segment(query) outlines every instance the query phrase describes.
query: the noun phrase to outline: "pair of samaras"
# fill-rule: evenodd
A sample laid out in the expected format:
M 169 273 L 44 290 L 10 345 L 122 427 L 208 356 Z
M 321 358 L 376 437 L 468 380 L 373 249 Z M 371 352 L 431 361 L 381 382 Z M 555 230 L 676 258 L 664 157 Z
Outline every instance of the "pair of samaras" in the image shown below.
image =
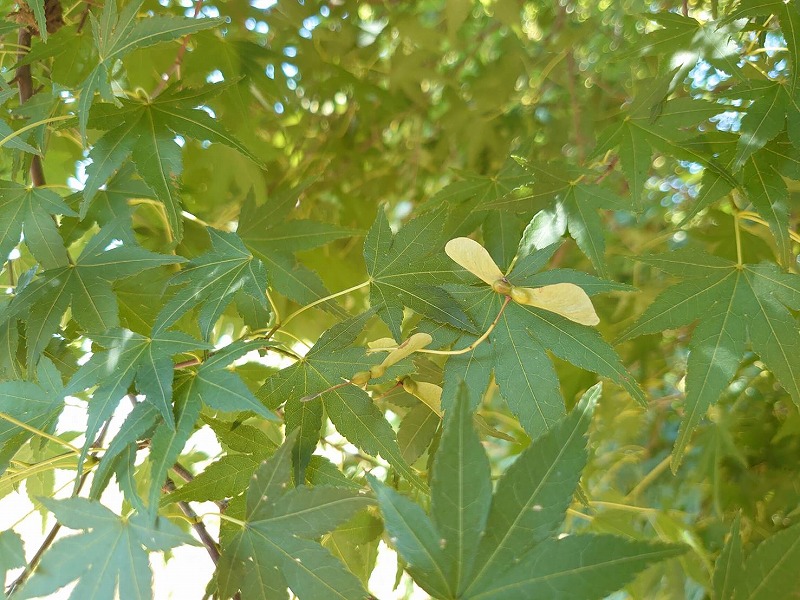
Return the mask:
M 590 299 L 584 290 L 578 286 L 570 283 L 561 283 L 534 288 L 516 287 L 511 284 L 484 247 L 470 238 L 460 237 L 449 241 L 444 248 L 449 257 L 465 269 L 492 287 L 494 291 L 509 296 L 517 303 L 543 309 L 555 313 L 580 324 L 591 326 L 597 325 L 599 320 Z

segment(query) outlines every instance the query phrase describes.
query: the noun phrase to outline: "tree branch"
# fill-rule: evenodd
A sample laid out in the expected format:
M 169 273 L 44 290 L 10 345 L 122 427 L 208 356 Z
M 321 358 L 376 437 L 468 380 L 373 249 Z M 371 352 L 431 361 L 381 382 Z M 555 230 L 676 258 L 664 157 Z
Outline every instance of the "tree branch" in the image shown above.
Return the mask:
M 161 80 L 151 94 L 152 98 L 164 91 L 172 78 L 176 76 L 180 79 L 180 69 L 186 53 L 190 35 L 185 35 L 173 63 L 166 73 L 163 74 Z M 194 7 L 193 18 L 197 18 L 202 8 L 203 0 L 195 0 Z
M 17 68 L 15 77 L 18 87 L 20 106 L 33 96 L 33 84 L 31 70 L 31 66 L 27 64 Z M 46 184 L 44 173 L 40 156 L 34 155 L 31 160 L 30 171 L 30 175 L 32 184 L 37 187 L 42 186 Z M 32 38 L 31 30 L 27 26 L 22 26 L 19 31 L 18 38 L 19 51 L 17 55 L 18 60 L 23 59 L 30 49 Z
M 182 512 L 190 521 L 192 527 L 205 548 L 214 564 L 217 565 L 220 558 L 220 553 L 217 543 L 209 533 L 204 524 L 197 514 L 187 502 L 178 500 L 177 504 Z M 164 490 L 169 493 L 176 491 L 176 487 L 172 479 L 167 478 L 164 486 Z

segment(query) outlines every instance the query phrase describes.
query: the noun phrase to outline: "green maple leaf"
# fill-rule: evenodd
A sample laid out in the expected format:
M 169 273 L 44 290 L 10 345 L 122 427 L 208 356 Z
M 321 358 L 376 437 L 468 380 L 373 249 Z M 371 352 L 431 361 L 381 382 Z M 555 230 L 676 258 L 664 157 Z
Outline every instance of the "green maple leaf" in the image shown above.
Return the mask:
M 774 598 L 789 597 L 797 592 L 797 584 L 798 578 L 796 566 L 800 560 L 800 525 L 795 525 L 774 534 L 761 543 L 746 559 L 740 577 L 736 583 L 735 600 L 769 600 Z
M 761 543 L 745 560 L 743 554 L 740 527 L 741 517 L 737 515 L 731 527 L 729 537 L 716 562 L 713 577 L 714 597 L 723 600 L 768 600 L 772 598 L 789 597 L 796 591 L 797 574 L 794 566 L 800 558 L 800 543 L 798 543 L 798 533 L 800 526 L 796 525 L 774 534 Z
M 658 79 L 643 82 L 644 91 L 636 96 L 626 111 L 626 117 L 611 124 L 598 135 L 597 145 L 592 154 L 592 158 L 597 158 L 616 148 L 621 168 L 628 181 L 634 206 L 639 212 L 642 208 L 645 184 L 649 176 L 653 153 L 656 149 L 666 155 L 701 164 L 730 186 L 737 187 L 737 183 L 723 162 L 713 157 L 711 153 L 696 148 L 688 142 L 697 136 L 694 126 L 723 111 L 721 106 L 699 100 L 677 98 L 666 102 L 674 72 Z
M 229 367 L 231 363 L 248 352 L 269 345 L 257 340 L 250 342 L 235 342 L 221 349 L 205 360 L 197 368 L 187 369 L 181 377 L 191 395 L 195 395 L 206 405 L 214 409 L 226 412 L 250 411 L 270 420 L 278 420 L 277 416 L 269 410 L 253 395 L 237 373 Z
M 114 96 L 109 79 L 110 73 L 115 63 L 134 50 L 177 39 L 196 32 L 221 25 L 224 20 L 207 18 L 197 19 L 158 16 L 142 19 L 136 18 L 144 0 L 134 0 L 126 5 L 118 15 L 116 2 L 105 2 L 99 22 L 91 12 L 90 20 L 96 47 L 98 63 L 78 87 L 79 94 L 78 107 L 79 129 L 84 140 L 90 111 L 94 99 L 94 95 L 97 91 L 105 101 L 118 105 L 119 100 Z
M 80 213 L 85 216 L 92 200 L 100 188 L 122 165 L 127 158 L 131 156 L 139 174 L 158 199 L 163 202 L 173 236 L 178 241 L 182 236 L 181 205 L 178 180 L 182 170 L 182 150 L 175 140 L 176 135 L 224 144 L 237 150 L 260 166 L 264 164 L 203 109 L 197 107 L 217 95 L 228 86 L 222 85 L 210 85 L 202 88 L 179 90 L 173 87 L 153 100 L 120 100 L 119 106 L 101 105 L 94 110 L 89 127 L 109 130 L 95 142 L 89 154 L 92 163 L 86 169 L 87 176 Z
M 213 501 L 217 499 L 235 497 L 248 488 L 252 475 L 261 462 L 259 459 L 247 455 L 231 454 L 222 457 L 209 465 L 193 479 L 162 500 L 162 505 L 179 501 Z
M 606 276 L 604 224 L 598 213 L 599 210 L 618 210 L 627 208 L 623 199 L 600 185 L 585 183 L 587 172 L 564 164 L 540 164 L 524 162 L 523 166 L 530 177 L 528 184 L 534 192 L 518 197 L 511 197 L 492 203 L 489 207 L 507 210 L 518 210 L 526 206 L 532 207 L 531 200 L 546 199 L 550 201 L 555 200 L 554 207 L 540 214 L 529 225 L 525 235 L 534 238 L 544 235 L 548 236 L 547 243 L 536 244 L 541 247 L 553 243 L 567 231 L 601 276 Z
M 464 214 L 466 219 L 472 211 L 478 212 L 488 210 L 488 206 L 507 197 L 520 188 L 530 183 L 530 177 L 516 160 L 508 159 L 498 173 L 492 176 L 481 175 L 468 172 L 458 173 L 464 178 L 446 186 L 438 192 L 427 202 L 420 206 L 420 211 L 430 211 L 446 206 L 449 210 L 458 209 Z
M 270 286 L 288 298 L 301 304 L 308 304 L 329 294 L 318 276 L 295 259 L 294 253 L 313 249 L 338 239 L 351 236 L 353 232 L 349 229 L 326 223 L 303 219 L 288 219 L 302 192 L 312 181 L 307 181 L 296 187 L 282 187 L 276 190 L 268 201 L 263 206 L 257 206 L 253 194 L 249 195 L 242 207 L 238 222 L 237 233 L 249 250 L 266 265 Z M 334 302 L 326 302 L 321 307 L 342 314 Z
M 445 365 L 444 384 L 444 399 L 454 397 L 454 387 L 460 379 L 466 381 L 472 407 L 477 406 L 490 381 L 493 372 L 501 394 L 528 434 L 534 439 L 554 425 L 564 414 L 559 381 L 548 352 L 585 369 L 610 378 L 622 386 L 640 403 L 646 402 L 642 390 L 623 366 L 619 357 L 610 345 L 592 328 L 576 323 L 548 310 L 509 302 L 487 341 L 469 353 L 450 357 Z M 572 283 L 592 294 L 628 288 L 586 274 L 564 269 L 556 269 L 540 272 L 558 246 L 553 245 L 520 258 L 506 278 L 515 286 L 539 287 L 556 283 Z M 502 309 L 505 298 L 487 286 L 452 285 L 446 288 L 460 303 L 479 327 L 486 331 Z M 454 349 L 466 347 L 474 341 L 473 337 L 463 336 L 457 341 L 452 337 L 448 340 L 440 333 L 441 342 L 454 343 Z
M 67 254 L 52 215 L 71 215 L 75 214 L 56 193 L 50 190 L 23 186 L 10 181 L 0 181 L 0 247 L 0 259 L 4 263 L 11 250 L 19 243 L 21 234 L 24 232 L 26 244 L 34 256 L 44 268 L 53 268 L 64 266 L 68 263 Z
M 57 420 L 64 407 L 65 392 L 62 384 L 60 375 L 52 361 L 43 356 L 36 368 L 37 382 L 14 380 L 0 382 L 0 412 L 31 427 L 48 432 L 54 431 Z M 5 471 L 11 460 L 23 444 L 31 438 L 32 432 L 6 419 L 0 418 L 0 474 Z
M 5 583 L 8 570 L 26 566 L 23 542 L 19 534 L 12 530 L 0 531 L 0 577 Z M 5 586 L 0 591 L 0 600 L 6 600 Z
M 226 307 L 240 291 L 256 300 L 264 310 L 268 310 L 268 303 L 265 293 L 267 274 L 263 263 L 251 254 L 236 234 L 208 228 L 212 246 L 210 251 L 190 261 L 183 270 L 171 279 L 170 284 L 183 286 L 164 306 L 155 321 L 153 332 L 157 334 L 173 324 L 191 308 L 202 304 L 198 321 L 204 339 L 209 339 L 215 323 Z
M 800 407 L 800 366 L 796 360 L 800 339 L 796 319 L 790 311 L 800 309 L 800 277 L 780 271 L 776 266 L 765 263 L 737 265 L 733 262 L 693 250 L 682 250 L 666 254 L 640 258 L 644 262 L 685 280 L 663 291 L 623 336 L 622 340 L 645 334 L 661 332 L 699 321 L 692 336 L 687 364 L 685 415 L 673 449 L 672 467 L 677 468 L 689 443 L 691 434 L 708 409 L 725 390 L 737 371 L 748 343 Z
M 791 265 L 793 261 L 789 217 L 789 193 L 786 183 L 771 162 L 767 153 L 758 152 L 748 159 L 743 170 L 743 187 L 750 201 L 757 212 L 767 223 L 776 245 L 780 261 L 785 265 Z
M 267 378 L 259 393 L 269 407 L 276 408 L 285 402 L 284 412 L 287 431 L 299 430 L 296 451 L 296 480 L 303 480 L 302 474 L 319 439 L 325 411 L 338 431 L 352 443 L 369 454 L 380 455 L 412 483 L 421 488 L 426 488 L 414 470 L 405 462 L 394 431 L 383 414 L 364 391 L 354 385 L 340 386 L 359 372 L 366 371 L 383 359 L 378 355 L 368 356 L 363 348 L 353 346 L 357 336 L 373 313 L 371 311 L 338 324 L 326 331 L 304 357 L 294 364 Z M 383 379 L 391 377 L 393 372 L 387 371 Z
M 173 376 L 174 369 L 173 356 L 199 349 L 209 349 L 210 346 L 179 332 L 156 332 L 149 338 L 125 329 L 113 329 L 103 334 L 93 336 L 93 341 L 105 347 L 105 351 L 95 353 L 74 375 L 67 386 L 67 393 L 71 394 L 98 385 L 89 402 L 85 452 L 104 423 L 113 413 L 122 397 L 127 393 L 131 384 L 135 382 L 137 391 L 146 396 L 146 400 L 157 409 L 166 423 L 174 425 L 172 408 Z
M 790 203 L 789 190 L 781 175 L 792 178 L 797 177 L 797 151 L 784 135 L 748 155 L 738 176 L 740 180 L 733 183 L 713 170 L 707 169 L 703 172 L 700 190 L 693 204 L 680 224 L 685 225 L 701 211 L 729 194 L 735 186 L 751 204 L 753 208 L 768 224 L 777 248 L 778 255 L 783 265 L 791 265 L 793 261 L 791 239 L 789 232 L 789 211 Z M 733 164 L 736 153 L 740 150 L 741 138 L 738 145 L 734 136 L 724 135 L 713 147 L 718 163 L 729 166 Z
M 736 588 L 740 585 L 743 569 L 742 543 L 740 536 L 740 516 L 736 516 L 730 531 L 730 536 L 726 542 L 715 564 L 713 579 L 714 598 L 721 600 L 733 600 Z
M 657 23 L 661 28 L 650 33 L 643 38 L 634 50 L 623 55 L 626 59 L 641 55 L 662 55 L 671 70 L 678 66 L 672 74 L 681 79 L 700 59 L 733 77 L 742 78 L 738 49 L 730 39 L 733 31 L 719 23 L 702 23 L 694 18 L 667 11 L 653 14 L 647 14 L 646 18 Z
M 177 460 L 188 440 L 194 431 L 202 408 L 201 396 L 193 392 L 194 377 L 186 377 L 175 381 L 174 404 L 174 427 L 162 422 L 157 425 L 151 439 L 149 460 L 150 464 L 150 485 L 148 497 L 148 514 L 154 518 L 157 513 L 161 491 L 168 473 Z M 139 510 L 145 510 L 135 486 L 127 486 L 122 485 L 126 498 Z M 127 457 L 129 466 L 135 459 L 135 453 L 129 452 Z
M 748 157 L 774 139 L 785 129 L 788 115 L 788 135 L 795 145 L 800 144 L 800 106 L 797 99 L 796 92 L 790 85 L 779 82 L 757 80 L 747 82 L 747 89 L 738 89 L 737 98 L 753 101 L 746 109 L 746 114 L 741 120 L 739 131 L 740 135 L 731 167 L 734 172 L 741 169 Z
M 331 531 L 360 511 L 374 504 L 374 500 L 353 489 L 320 486 L 291 488 L 291 453 L 295 435 L 290 435 L 282 446 L 255 473 L 248 487 L 244 528 L 224 544 L 216 578 L 222 597 L 231 597 L 239 589 L 246 598 L 285 599 L 287 586 L 301 600 L 361 600 L 367 595 L 361 583 L 339 560 L 313 539 Z
M 144 600 L 152 598 L 151 579 L 152 575 L 148 559 L 148 551 L 165 551 L 182 544 L 199 545 L 196 541 L 165 519 L 157 519 L 154 524 L 146 516 L 139 514 L 126 518 L 118 516 L 99 503 L 77 497 L 60 500 L 41 498 L 42 503 L 53 513 L 61 524 L 72 529 L 80 529 L 82 533 L 57 540 L 44 555 L 41 562 L 30 578 L 15 596 L 24 599 L 48 595 L 73 581 L 78 581 L 68 598 L 75 600 L 79 599 L 110 600 L 118 595 L 123 600 Z
M 149 439 L 161 420 L 160 414 L 153 404 L 145 402 L 139 402 L 133 409 L 126 419 L 119 431 L 110 442 L 93 474 L 89 497 L 93 499 L 98 499 L 108 484 L 112 473 L 117 472 L 118 480 L 124 481 L 124 474 L 131 472 L 136 458 L 137 442 L 144 439 Z M 134 485 L 124 491 L 129 501 L 135 505 L 138 498 L 134 492 Z
M 564 519 L 587 458 L 585 435 L 600 391 L 599 384 L 588 391 L 571 414 L 562 418 L 555 427 L 532 443 L 502 476 L 492 497 L 489 462 L 474 427 L 465 386 L 448 403 L 443 434 L 433 467 L 430 518 L 421 507 L 370 477 L 390 539 L 416 582 L 435 598 L 602 598 L 622 585 L 649 564 L 685 552 L 685 547 L 633 541 L 613 536 L 574 535 L 562 540 L 553 539 Z
M 438 322 L 445 323 L 466 331 L 476 331 L 467 315 L 440 285 L 449 281 L 455 281 L 451 262 L 441 251 L 444 245 L 443 232 L 446 212 L 439 211 L 418 217 L 407 224 L 394 236 L 384 213 L 381 209 L 365 240 L 364 255 L 370 280 L 370 305 L 388 326 L 396 340 L 402 339 L 403 306 L 409 307 L 419 314 Z
M 90 240 L 75 263 L 46 270 L 20 291 L 0 317 L 0 323 L 22 314 L 27 314 L 26 334 L 28 347 L 28 363 L 33 364 L 58 328 L 61 319 L 65 311 L 71 307 L 72 317 L 84 331 L 91 333 L 103 332 L 118 326 L 118 307 L 116 298 L 111 286 L 112 281 L 159 266 L 184 261 L 180 257 L 157 254 L 143 249 L 137 244 L 128 222 L 120 219 L 109 223 Z
M 786 44 L 786 50 L 791 66 L 788 77 L 791 91 L 795 92 L 800 76 L 798 69 L 800 65 L 800 46 L 797 42 L 800 38 L 800 14 L 795 7 L 780 0 L 742 0 L 734 5 L 728 15 L 721 21 L 720 26 L 726 25 L 742 19 L 772 15 L 777 16 Z

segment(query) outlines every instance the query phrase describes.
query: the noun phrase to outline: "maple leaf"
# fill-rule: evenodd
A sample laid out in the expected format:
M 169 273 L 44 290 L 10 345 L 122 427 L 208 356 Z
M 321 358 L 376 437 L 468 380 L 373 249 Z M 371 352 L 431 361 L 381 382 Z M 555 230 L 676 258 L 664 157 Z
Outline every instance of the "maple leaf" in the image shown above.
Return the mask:
M 65 266 L 68 262 L 67 254 L 52 215 L 76 215 L 56 193 L 50 190 L 23 186 L 13 182 L 0 180 L 0 247 L 0 259 L 4 263 L 11 250 L 19 243 L 20 237 L 24 231 L 25 242 L 31 252 L 43 267 L 50 268 Z
M 673 450 L 672 463 L 673 471 L 677 469 L 689 444 L 691 434 L 709 408 L 725 390 L 737 371 L 748 343 L 800 407 L 800 366 L 796 359 L 800 344 L 800 335 L 795 318 L 789 309 L 800 310 L 800 276 L 779 271 L 778 266 L 767 264 L 740 264 L 697 251 L 688 249 L 638 259 L 684 280 L 661 293 L 620 339 L 625 340 L 641 335 L 660 332 L 698 322 L 692 336 L 687 364 L 685 414 Z
M 7 573 L 9 570 L 26 566 L 23 542 L 19 534 L 12 530 L 0 531 L 0 576 L 5 583 Z M 6 600 L 5 588 L 0 589 L 0 600 Z
M 100 333 L 118 326 L 118 304 L 110 282 L 151 268 L 184 261 L 182 257 L 157 254 L 141 248 L 136 242 L 129 221 L 118 219 L 107 224 L 88 242 L 75 263 L 46 270 L 20 291 L 0 317 L 0 323 L 22 314 L 27 314 L 26 336 L 28 347 L 28 362 L 32 365 L 57 330 L 64 312 L 71 307 L 72 318 L 88 333 Z
M 789 233 L 789 191 L 782 176 L 794 176 L 797 160 L 797 151 L 784 135 L 758 149 L 750 149 L 737 178 L 733 183 L 713 170 L 707 169 L 703 172 L 699 194 L 679 225 L 684 226 L 702 210 L 707 208 L 720 199 L 725 197 L 735 188 L 752 204 L 752 208 L 765 220 L 775 241 L 780 261 L 786 266 L 793 263 L 791 237 Z M 741 151 L 741 137 L 737 145 L 736 137 L 725 135 L 713 146 L 718 163 L 730 168 L 734 163 L 736 153 Z
M 69 597 L 73 600 L 88 598 L 113 598 L 116 591 L 123 600 L 152 598 L 151 571 L 148 559 L 148 551 L 166 551 L 181 544 L 200 545 L 195 540 L 165 519 L 161 518 L 152 523 L 145 515 L 137 514 L 129 518 L 120 517 L 97 502 L 76 497 L 62 500 L 41 497 L 41 502 L 53 513 L 61 524 L 72 529 L 83 529 L 83 533 L 59 539 L 47 551 L 31 577 L 15 596 L 24 599 L 48 595 L 73 581 L 78 580 Z
M 291 488 L 291 452 L 296 434 L 290 434 L 282 446 L 254 473 L 247 491 L 245 519 L 246 526 L 224 544 L 216 578 L 222 597 L 230 597 L 240 589 L 244 597 L 285 598 L 287 586 L 301 600 L 360 600 L 367 595 L 358 579 L 337 559 L 313 539 L 330 531 L 360 511 L 374 504 L 374 500 L 353 489 L 321 486 Z
M 670 76 L 680 79 L 701 60 L 733 77 L 742 78 L 738 49 L 731 39 L 733 31 L 722 23 L 713 23 L 701 22 L 694 18 L 669 11 L 647 14 L 648 19 L 658 24 L 660 28 L 648 33 L 637 47 L 623 56 L 627 58 L 637 55 L 657 55 L 665 57 L 664 64 L 668 64 L 671 71 Z
M 188 392 L 199 397 L 204 404 L 214 409 L 226 412 L 251 411 L 269 420 L 279 420 L 276 416 L 261 403 L 250 391 L 241 378 L 230 366 L 234 361 L 250 351 L 270 345 L 260 340 L 248 342 L 235 342 L 221 349 L 206 359 L 196 368 L 186 370 L 182 377 L 188 387 Z
M 628 181 L 634 206 L 637 211 L 641 211 L 645 183 L 649 175 L 654 150 L 703 165 L 722 181 L 735 188 L 738 184 L 724 162 L 707 152 L 701 151 L 689 142 L 698 136 L 694 126 L 723 111 L 726 107 L 701 100 L 680 98 L 666 100 L 674 74 L 670 73 L 665 76 L 643 83 L 643 92 L 636 96 L 626 109 L 627 117 L 614 123 L 599 133 L 596 147 L 590 158 L 597 158 L 616 148 L 622 170 Z
M 421 212 L 433 211 L 444 206 L 450 211 L 457 211 L 465 221 L 470 220 L 472 212 L 480 213 L 488 210 L 492 203 L 506 198 L 515 191 L 530 183 L 530 176 L 515 159 L 508 159 L 498 173 L 492 176 L 482 175 L 467 172 L 459 173 L 463 178 L 446 186 L 438 192 L 428 201 L 419 207 Z M 480 218 L 488 218 L 489 215 L 481 215 Z
M 203 338 L 208 340 L 218 318 L 237 293 L 241 291 L 257 301 L 265 311 L 269 308 L 265 293 L 267 278 L 266 270 L 262 262 L 251 254 L 236 234 L 207 228 L 212 246 L 210 251 L 190 261 L 183 270 L 170 280 L 172 286 L 183 286 L 162 308 L 153 326 L 153 333 L 157 334 L 173 324 L 190 309 L 202 304 L 198 319 Z
M 149 338 L 125 329 L 113 329 L 103 334 L 93 336 L 93 340 L 107 350 L 95 353 L 75 374 L 67 385 L 67 393 L 73 394 L 95 385 L 99 385 L 89 402 L 86 442 L 90 445 L 103 423 L 112 415 L 120 400 L 127 392 L 131 384 L 135 382 L 137 391 L 160 412 L 167 424 L 174 425 L 171 402 L 174 365 L 172 357 L 198 349 L 210 349 L 209 345 L 180 332 L 156 332 Z
M 79 129 L 84 140 L 90 111 L 95 95 L 98 91 L 103 99 L 118 106 L 120 101 L 114 96 L 109 79 L 110 73 L 115 63 L 134 50 L 169 41 L 222 24 L 224 20 L 208 18 L 197 19 L 157 16 L 144 19 L 136 18 L 144 0 L 135 0 L 127 4 L 118 14 L 116 1 L 104 3 L 102 13 L 98 22 L 93 13 L 88 13 L 96 46 L 98 63 L 78 87 L 79 94 L 78 108 Z
M 45 357 L 39 361 L 36 370 L 37 382 L 17 380 L 5 381 L 0 382 L 0 412 L 30 427 L 51 433 L 64 406 L 63 402 L 66 394 L 58 371 L 52 361 Z M 0 473 L 5 472 L 11 460 L 23 444 L 29 440 L 34 433 L 7 419 L 0 419 Z
M 109 130 L 94 143 L 89 155 L 92 162 L 86 169 L 87 176 L 80 213 L 84 217 L 92 200 L 100 188 L 124 162 L 130 156 L 143 180 L 163 203 L 174 239 L 179 241 L 182 236 L 181 206 L 178 179 L 182 171 L 182 150 L 175 140 L 176 135 L 224 144 L 237 150 L 262 167 L 262 162 L 203 109 L 198 107 L 224 90 L 226 85 L 210 85 L 202 88 L 181 90 L 172 87 L 154 99 L 138 100 L 119 100 L 119 106 L 101 105 L 95 108 L 89 127 Z
M 601 276 L 606 276 L 604 226 L 597 210 L 617 210 L 627 208 L 623 200 L 605 187 L 587 182 L 588 171 L 557 163 L 539 164 L 524 161 L 520 163 L 529 177 L 528 183 L 531 191 L 525 194 L 506 197 L 487 204 L 487 208 L 508 211 L 530 210 L 542 200 L 555 201 L 554 206 L 546 211 L 549 215 L 543 222 L 544 214 L 540 213 L 528 227 L 525 236 L 542 235 L 538 230 L 547 229 L 549 237 L 547 245 L 568 232 Z
M 580 286 L 585 286 L 592 294 L 629 288 L 574 271 L 557 269 L 539 273 L 559 245 L 553 245 L 521 257 L 504 279 L 511 289 L 526 286 L 534 287 L 533 292 L 553 286 L 566 288 L 567 308 L 574 308 L 573 298 L 579 298 L 577 314 L 586 316 L 575 323 L 569 310 L 559 314 L 563 300 L 560 294 L 549 308 L 547 302 L 520 303 L 506 301 L 504 295 L 487 286 L 450 285 L 446 288 L 477 324 L 486 331 L 496 322 L 486 341 L 463 355 L 451 356 L 445 365 L 444 378 L 445 398 L 454 396 L 453 386 L 462 380 L 466 381 L 472 406 L 476 407 L 488 385 L 493 371 L 502 396 L 532 439 L 548 430 L 565 413 L 558 378 L 547 351 L 578 366 L 608 377 L 620 384 L 638 401 L 644 405 L 644 394 L 635 381 L 625 369 L 613 348 L 593 329 L 580 323 L 598 323 L 587 295 Z M 439 333 L 441 342 L 453 344 L 456 350 L 469 347 L 475 342 L 472 337 L 454 335 L 448 340 Z
M 553 538 L 565 516 L 587 458 L 585 436 L 600 390 L 599 383 L 587 392 L 571 414 L 560 419 L 553 429 L 534 441 L 503 475 L 493 495 L 488 459 L 474 428 L 467 391 L 462 383 L 455 398 L 449 398 L 443 433 L 433 468 L 430 516 L 419 506 L 370 476 L 389 537 L 415 581 L 435 598 L 489 599 L 543 597 L 601 598 L 622 585 L 650 563 L 683 553 L 686 547 L 628 540 L 613 536 L 575 535 L 559 541 Z M 568 590 L 575 595 L 561 596 L 559 590 Z
M 325 409 L 334 425 L 349 441 L 369 454 L 380 455 L 411 482 L 421 488 L 426 488 L 415 472 L 406 462 L 398 445 L 395 433 L 383 414 L 364 391 L 352 384 L 342 385 L 357 373 L 367 371 L 382 360 L 379 356 L 368 355 L 364 349 L 352 345 L 373 312 L 369 311 L 359 316 L 340 323 L 326 331 L 304 357 L 294 364 L 267 378 L 259 393 L 264 402 L 273 409 L 285 402 L 284 412 L 287 432 L 299 429 L 297 446 L 296 480 L 304 480 L 301 476 L 319 439 Z M 381 376 L 387 381 L 394 374 L 390 368 Z
M 309 304 L 329 294 L 318 276 L 295 259 L 294 252 L 313 249 L 338 239 L 351 236 L 353 232 L 346 228 L 326 223 L 303 219 L 288 219 L 302 192 L 312 181 L 308 180 L 296 187 L 285 186 L 278 188 L 264 205 L 257 207 L 253 193 L 248 196 L 242 206 L 238 221 L 237 233 L 249 250 L 266 265 L 270 286 L 288 298 L 302 304 Z M 342 314 L 335 302 L 325 302 L 320 306 L 338 314 Z
M 387 325 L 396 340 L 402 339 L 403 306 L 407 306 L 422 315 L 441 323 L 446 323 L 463 330 L 475 332 L 475 328 L 466 314 L 440 285 L 444 283 L 456 281 L 447 257 L 440 251 L 444 244 L 443 235 L 443 223 L 447 213 L 442 210 L 418 217 L 407 224 L 394 236 L 382 209 L 366 237 L 364 247 L 364 255 L 370 280 L 370 304 Z

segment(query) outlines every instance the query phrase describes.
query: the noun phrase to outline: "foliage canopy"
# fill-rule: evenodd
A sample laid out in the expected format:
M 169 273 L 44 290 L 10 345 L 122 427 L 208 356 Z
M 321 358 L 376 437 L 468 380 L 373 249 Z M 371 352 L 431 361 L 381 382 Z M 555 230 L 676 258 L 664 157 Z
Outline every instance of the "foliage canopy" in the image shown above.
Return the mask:
M 392 550 L 397 557 L 396 596 L 411 597 L 412 583 L 435 599 L 618 598 L 769 599 L 790 597 L 800 589 L 800 325 L 800 233 L 800 8 L 778 0 L 589 1 L 457 0 L 99 1 L 1 0 L 0 126 L 0 492 L 10 507 L 26 496 L 49 533 L 40 540 L 20 537 L 20 521 L 0 522 L 0 596 L 34 599 L 73 583 L 70 599 L 153 598 L 149 553 L 202 545 L 208 556 L 206 594 L 220 598 L 358 600 L 376 592 Z M 197 502 L 213 502 L 213 512 L 197 515 Z M 196 448 L 201 436 L 218 448 Z

